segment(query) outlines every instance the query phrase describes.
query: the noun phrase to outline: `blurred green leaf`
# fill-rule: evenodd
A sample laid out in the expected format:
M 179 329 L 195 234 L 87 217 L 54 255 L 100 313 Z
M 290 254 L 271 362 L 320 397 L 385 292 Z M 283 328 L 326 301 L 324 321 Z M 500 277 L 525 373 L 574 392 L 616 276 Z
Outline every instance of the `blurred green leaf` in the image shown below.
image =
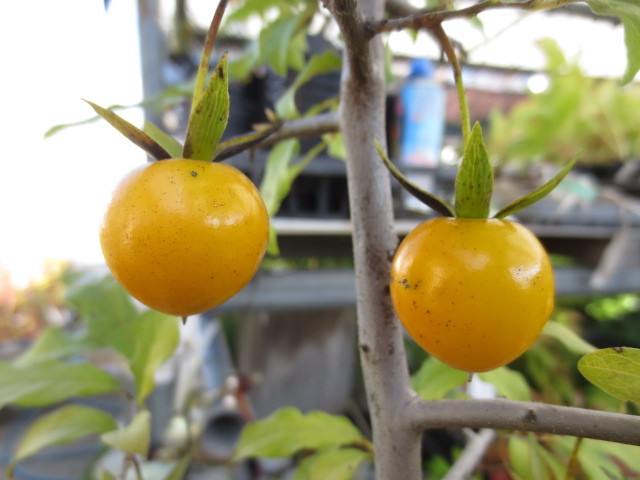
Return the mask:
M 561 342 L 567 349 L 573 353 L 583 355 L 588 354 L 597 348 L 595 347 L 584 340 L 572 330 L 563 324 L 556 321 L 548 321 L 543 329 L 542 334 L 553 338 Z
M 18 367 L 6 362 L 0 362 L 0 408 L 10 404 L 18 406 L 29 407 L 52 405 L 76 396 L 89 396 L 114 392 L 121 389 L 121 384 L 117 378 L 94 365 L 83 363 L 66 364 L 55 361 L 45 361 L 22 367 Z
M 94 345 L 85 338 L 73 336 L 62 329 L 50 326 L 45 329 L 37 338 L 30 348 L 17 358 L 13 363 L 18 367 L 25 367 L 40 362 L 65 359 L 86 351 Z
M 99 476 L 100 480 L 116 480 L 116 477 L 112 473 L 104 469 L 100 471 Z
M 132 334 L 135 341 L 135 347 L 130 362 L 130 367 L 136 379 L 136 399 L 138 404 L 142 404 L 147 396 L 152 392 L 155 386 L 154 376 L 158 368 L 171 357 L 178 345 L 179 339 L 178 318 L 152 310 L 147 310 L 137 317 L 133 323 Z
M 192 461 L 192 455 L 188 454 L 179 459 L 179 461 L 175 463 L 169 474 L 163 480 L 183 480 L 190 465 Z
M 180 158 L 182 155 L 183 146 L 174 138 L 159 128 L 154 124 L 148 121 L 144 122 L 144 130 L 151 138 L 168 152 L 171 158 Z
M 633 79 L 640 69 L 640 6 L 636 0 L 587 0 L 588 5 L 594 13 L 601 15 L 617 16 L 621 18 L 624 29 L 624 37 L 627 54 L 627 66 L 622 79 L 623 84 L 629 83 Z
M 595 385 L 611 395 L 624 401 L 629 401 L 640 404 L 640 349 L 624 347 L 615 347 L 594 351 L 582 357 L 578 363 L 578 369 L 585 378 Z
M 300 146 L 299 141 L 295 139 L 278 142 L 271 150 L 267 159 L 263 178 L 260 185 L 260 190 L 270 217 L 274 215 L 279 208 L 282 201 L 290 189 L 291 183 L 289 180 L 288 170 L 291 163 L 298 154 Z
M 106 431 L 101 437 L 102 441 L 108 445 L 130 453 L 146 456 L 148 452 L 151 434 L 151 413 L 147 410 L 141 410 L 128 425 L 123 428 L 115 430 L 116 426 L 113 427 L 112 431 Z
M 312 56 L 299 73 L 292 84 L 276 103 L 276 111 L 279 117 L 286 119 L 296 118 L 300 116 L 295 103 L 295 95 L 299 88 L 315 76 L 332 72 L 340 68 L 342 63 L 341 57 L 332 51 L 328 50 L 322 53 Z
M 84 272 L 71 276 L 67 280 L 66 301 L 82 318 L 87 324 L 89 341 L 99 346 L 111 347 L 123 354 L 127 359 L 132 357 L 135 345 L 135 340 L 132 330 L 132 325 L 138 313 L 128 293 L 109 275 L 98 277 L 91 272 Z
M 346 417 L 330 414 L 320 411 L 314 411 L 304 415 L 297 409 L 290 407 L 284 407 L 263 420 L 247 425 L 243 430 L 233 457 L 236 461 L 252 457 L 274 458 L 291 456 L 299 451 L 308 449 L 315 450 L 352 444 L 362 439 L 361 433 Z
M 414 389 L 421 398 L 428 400 L 442 399 L 451 391 L 464 385 L 467 380 L 467 373 L 448 366 L 433 357 L 429 357 L 423 363 L 416 373 L 411 377 L 411 383 Z
M 455 207 L 456 217 L 465 218 L 488 218 L 489 214 L 490 202 L 493 189 L 493 172 L 484 143 L 481 126 L 477 121 L 473 128 L 460 166 L 455 181 Z
M 261 30 L 259 38 L 260 46 L 261 58 L 265 60 L 278 75 L 283 76 L 287 74 L 289 47 L 297 30 L 299 22 L 299 17 L 295 14 L 291 14 L 282 16 Z
M 371 455 L 363 450 L 352 448 L 346 448 L 342 449 L 332 449 L 316 453 L 303 459 L 293 476 L 293 480 L 348 480 L 352 478 L 359 465 L 365 460 L 371 460 Z
M 527 401 L 531 401 L 531 389 L 524 376 L 519 372 L 504 366 L 494 370 L 477 374 L 484 381 L 490 383 L 495 387 L 498 395 L 512 400 Z
M 260 57 L 260 46 L 258 41 L 253 41 L 244 50 L 240 56 L 229 62 L 229 77 L 230 81 L 248 81 L 256 66 L 258 65 Z
M 268 157 L 264 174 L 260 186 L 260 190 L 270 217 L 275 216 L 285 198 L 289 193 L 295 180 L 311 161 L 327 147 L 322 141 L 311 149 L 297 163 L 291 163 L 297 156 L 300 146 L 299 140 L 291 139 L 280 142 L 273 147 Z M 271 255 L 278 251 L 276 232 L 271 228 L 267 250 Z
M 189 120 L 183 152 L 185 158 L 209 161 L 213 159 L 214 153 L 220 139 L 225 131 L 228 119 L 230 106 L 229 102 L 227 60 L 228 55 L 224 54 L 215 69 L 204 92 L 200 95 L 197 104 L 192 110 Z
M 39 418 L 29 426 L 17 448 L 12 464 L 16 463 L 33 455 L 46 447 L 71 443 L 87 436 L 102 433 L 116 427 L 116 423 L 113 417 L 104 411 L 94 408 L 78 405 L 68 405 L 60 408 Z

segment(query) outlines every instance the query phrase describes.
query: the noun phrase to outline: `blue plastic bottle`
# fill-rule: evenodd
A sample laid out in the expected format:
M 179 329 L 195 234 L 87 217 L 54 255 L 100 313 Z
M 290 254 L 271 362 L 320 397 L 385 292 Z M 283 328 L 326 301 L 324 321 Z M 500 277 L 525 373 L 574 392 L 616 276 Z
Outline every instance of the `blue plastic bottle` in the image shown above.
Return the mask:
M 435 185 L 435 177 L 440 158 L 445 124 L 446 92 L 443 86 L 434 79 L 434 65 L 432 61 L 423 58 L 413 60 L 411 64 L 411 72 L 399 95 L 400 144 L 399 149 L 399 164 L 408 178 L 422 188 L 433 192 Z M 425 210 L 426 207 L 409 195 L 403 197 L 404 207 L 410 210 Z

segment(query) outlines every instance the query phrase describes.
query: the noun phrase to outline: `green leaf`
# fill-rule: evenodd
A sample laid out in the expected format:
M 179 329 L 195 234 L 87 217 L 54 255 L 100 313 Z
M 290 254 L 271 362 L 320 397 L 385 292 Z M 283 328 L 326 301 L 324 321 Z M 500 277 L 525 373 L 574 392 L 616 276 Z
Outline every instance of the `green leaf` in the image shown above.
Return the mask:
M 132 333 L 132 324 L 138 314 L 129 294 L 109 275 L 102 277 L 97 277 L 90 272 L 81 273 L 67 278 L 67 289 L 65 295 L 65 300 L 81 317 L 87 324 L 89 340 L 95 345 L 114 348 L 128 358 L 132 357 L 135 344 L 135 339 Z
M 101 436 L 102 441 L 108 445 L 130 453 L 138 454 L 144 456 L 148 454 L 151 432 L 151 413 L 147 410 L 141 410 L 133 419 L 130 424 L 120 429 L 108 431 Z
M 344 416 L 333 415 L 320 411 L 313 411 L 305 415 L 295 408 L 286 407 L 277 411 L 265 419 L 245 426 L 241 434 L 234 456 L 235 461 L 251 457 L 277 458 L 290 456 L 299 451 L 307 449 L 315 450 L 351 444 L 360 440 L 362 436 L 356 427 Z
M 260 186 L 260 190 L 270 217 L 274 216 L 277 212 L 283 200 L 290 190 L 292 182 L 292 178 L 289 172 L 291 162 L 298 154 L 300 146 L 299 141 L 295 139 L 291 139 L 277 143 L 271 150 L 267 159 L 264 174 Z
M 136 380 L 136 399 L 138 404 L 142 404 L 147 396 L 153 391 L 155 385 L 154 376 L 157 369 L 171 357 L 177 347 L 179 340 L 179 329 L 176 317 L 151 310 L 146 310 L 133 323 L 132 335 L 135 342 L 135 348 L 130 361 L 130 367 Z
M 240 56 L 229 62 L 229 77 L 231 81 L 237 80 L 244 82 L 248 81 L 255 68 L 259 61 L 260 50 L 259 41 L 252 41 L 244 50 L 241 56 Z
M 609 348 L 597 350 L 582 357 L 578 363 L 578 369 L 585 378 L 604 391 L 619 399 L 636 403 L 640 403 L 640 349 L 624 347 Z
M 561 342 L 567 349 L 573 353 L 583 355 L 587 354 L 595 350 L 596 348 L 581 338 L 572 330 L 563 324 L 556 321 L 548 321 L 543 329 L 542 334 L 553 338 Z
M 148 121 L 144 122 L 144 130 L 151 138 L 168 152 L 171 158 L 180 158 L 182 155 L 183 147 L 180 142 L 159 128 L 154 124 Z
M 261 30 L 259 38 L 261 58 L 265 60 L 278 75 L 285 76 L 287 73 L 289 54 L 289 45 L 291 44 L 299 23 L 299 16 L 295 14 L 291 14 L 282 16 Z
M 207 87 L 200 97 L 196 105 L 192 110 L 189 120 L 183 154 L 185 158 L 207 161 L 212 160 L 216 147 L 226 128 L 230 109 L 228 87 L 227 54 L 224 54 L 212 74 Z
M 55 361 L 49 361 L 32 364 L 24 367 L 18 367 L 6 362 L 0 363 L 0 408 L 10 404 L 18 406 L 29 407 L 43 406 L 55 404 L 73 397 L 97 395 L 114 392 L 122 389 L 119 380 L 112 375 L 91 364 L 81 363 L 68 364 Z
M 505 218 L 537 202 L 546 196 L 560 184 L 576 163 L 576 158 L 574 158 L 550 180 L 541 186 L 529 193 L 501 208 L 494 216 L 494 218 Z
M 174 465 L 170 472 L 163 480 L 183 480 L 188 469 L 192 461 L 192 455 L 187 454 L 178 461 Z
M 371 455 L 363 450 L 352 448 L 346 448 L 342 449 L 331 449 L 326 451 L 322 451 L 307 457 L 301 462 L 292 480 L 348 480 L 352 478 L 359 465 L 365 460 L 371 460 Z
M 418 395 L 425 400 L 435 400 L 444 398 L 451 391 L 464 385 L 467 380 L 467 373 L 450 367 L 433 357 L 429 357 L 423 363 L 416 373 L 412 375 L 411 380 L 412 386 Z
M 408 180 L 396 167 L 389 159 L 386 152 L 380 144 L 377 139 L 374 139 L 374 144 L 377 151 L 383 162 L 389 171 L 397 181 L 401 184 L 404 189 L 424 204 L 440 214 L 447 217 L 451 217 L 455 216 L 453 209 L 448 205 L 446 201 L 435 195 L 422 189 Z
M 108 471 L 103 469 L 104 470 L 101 470 L 99 474 L 100 476 L 100 480 L 116 480 L 116 479 L 115 475 Z
M 33 455 L 43 449 L 50 446 L 68 444 L 87 436 L 106 432 L 116 427 L 116 422 L 112 416 L 101 410 L 94 408 L 78 405 L 68 405 L 60 408 L 39 418 L 28 427 L 18 447 L 12 463 L 14 464 Z
M 274 146 L 268 157 L 263 178 L 260 185 L 260 191 L 270 217 L 275 216 L 283 201 L 290 191 L 294 181 L 304 169 L 326 146 L 323 141 L 308 151 L 303 158 L 291 166 L 292 160 L 296 157 L 300 147 L 299 140 L 291 139 L 280 142 Z M 271 227 L 267 251 L 275 256 L 279 250 L 277 243 L 277 237 L 275 229 Z
M 46 361 L 63 359 L 71 357 L 85 351 L 93 346 L 87 339 L 73 337 L 68 333 L 60 328 L 48 327 L 38 337 L 31 347 L 14 361 L 14 364 L 19 367 L 23 367 L 37 363 Z
M 498 395 L 512 400 L 527 401 L 531 401 L 531 390 L 525 378 L 521 373 L 506 367 L 501 367 L 494 370 L 477 374 L 484 381 L 490 383 L 495 387 Z
M 493 187 L 493 172 L 484 143 L 481 126 L 477 121 L 473 128 L 460 166 L 455 180 L 455 209 L 456 217 L 465 218 L 488 218 Z
M 637 0 L 587 0 L 588 5 L 594 13 L 601 15 L 616 16 L 621 18 L 624 29 L 624 37 L 627 54 L 627 67 L 622 79 L 623 84 L 630 83 L 640 69 L 640 5 Z
M 287 119 L 298 118 L 300 115 L 295 104 L 295 97 L 296 93 L 301 86 L 315 76 L 328 73 L 336 70 L 341 67 L 341 57 L 332 51 L 328 50 L 320 54 L 312 56 L 300 72 L 292 84 L 276 103 L 275 109 L 279 117 Z
M 340 133 L 332 133 L 328 134 L 324 134 L 322 137 L 323 141 L 327 144 L 327 152 L 331 157 L 346 161 L 346 148 L 344 142 L 344 136 Z
M 170 158 L 170 154 L 148 135 L 144 132 L 112 111 L 104 108 L 88 100 L 84 100 L 93 108 L 95 112 L 108 122 L 134 144 L 141 148 L 155 159 L 160 160 Z

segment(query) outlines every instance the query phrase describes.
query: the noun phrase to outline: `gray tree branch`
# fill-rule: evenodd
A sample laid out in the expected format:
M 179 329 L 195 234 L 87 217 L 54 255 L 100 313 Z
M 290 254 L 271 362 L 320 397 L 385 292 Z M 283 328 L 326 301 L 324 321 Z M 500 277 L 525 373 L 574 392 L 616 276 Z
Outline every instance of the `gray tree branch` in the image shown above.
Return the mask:
M 611 441 L 627 444 L 640 445 L 640 417 L 592 410 L 533 402 L 524 402 L 501 399 L 461 399 L 430 401 L 415 400 L 405 411 L 411 423 L 425 430 L 437 428 L 489 428 L 501 430 L 540 432 Z
M 365 19 L 381 19 L 383 12 L 383 1 L 325 0 L 324 4 L 331 12 L 340 27 L 345 45 L 340 97 L 339 120 L 347 154 L 347 175 L 353 233 L 360 357 L 371 420 L 375 454 L 376 476 L 377 480 L 416 480 L 421 478 L 420 451 L 420 431 L 404 421 L 404 407 L 412 399 L 400 323 L 396 320 L 389 293 L 388 282 L 390 274 L 390 253 L 397 246 L 397 238 L 394 232 L 391 191 L 389 175 L 375 149 L 373 140 L 385 141 L 385 101 L 384 62 L 382 46 L 378 40 L 368 41 Z

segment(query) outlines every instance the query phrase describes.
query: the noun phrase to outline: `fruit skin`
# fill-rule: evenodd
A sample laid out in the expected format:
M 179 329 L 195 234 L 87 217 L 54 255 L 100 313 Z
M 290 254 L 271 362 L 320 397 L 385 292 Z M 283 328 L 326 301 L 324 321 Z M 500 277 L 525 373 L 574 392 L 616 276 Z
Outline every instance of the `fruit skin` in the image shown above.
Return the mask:
M 101 225 L 100 240 L 106 262 L 114 276 L 131 295 L 149 307 L 162 312 L 183 317 L 203 312 L 219 305 L 237 293 L 251 280 L 263 258 L 269 236 L 269 218 L 263 201 L 257 189 L 245 175 L 234 167 L 224 164 L 185 159 L 168 159 L 147 164 L 134 170 L 125 177 L 114 191 Z
M 554 281 L 552 268 L 547 254 L 537 238 L 524 226 L 507 220 L 458 218 L 437 218 L 423 222 L 406 236 L 400 245 L 393 259 L 390 288 L 391 297 L 399 318 L 410 335 L 424 350 L 448 365 L 471 373 L 491 370 L 507 364 L 519 356 L 536 340 L 554 307 Z

